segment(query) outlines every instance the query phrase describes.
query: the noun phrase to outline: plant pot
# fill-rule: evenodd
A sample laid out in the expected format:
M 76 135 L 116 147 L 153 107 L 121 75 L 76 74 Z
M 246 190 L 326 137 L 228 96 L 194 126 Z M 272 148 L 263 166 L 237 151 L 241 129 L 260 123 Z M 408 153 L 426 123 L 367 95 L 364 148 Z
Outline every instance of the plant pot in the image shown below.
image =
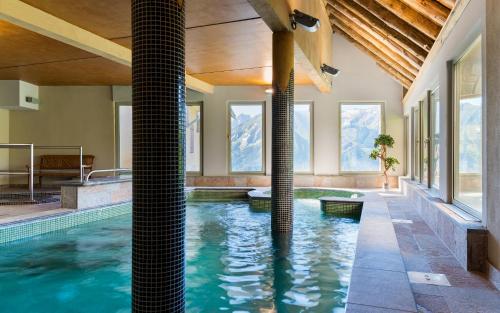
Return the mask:
M 389 184 L 390 183 L 384 183 L 383 185 L 383 189 L 387 191 L 388 190 L 390 189 Z

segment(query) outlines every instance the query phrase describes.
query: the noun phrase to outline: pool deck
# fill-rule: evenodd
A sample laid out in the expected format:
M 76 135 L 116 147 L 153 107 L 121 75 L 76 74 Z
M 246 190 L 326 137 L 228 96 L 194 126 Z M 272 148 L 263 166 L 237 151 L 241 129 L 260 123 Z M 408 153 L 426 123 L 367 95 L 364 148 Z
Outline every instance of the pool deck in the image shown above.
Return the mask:
M 500 291 L 490 282 L 485 274 L 465 270 L 441 240 L 424 221 L 417 212 L 412 202 L 400 194 L 385 196 L 391 218 L 395 221 L 393 224 L 406 271 L 439 274 L 445 274 L 450 286 L 424 284 L 420 283 L 411 283 L 412 290 L 419 312 L 460 313 L 491 313 L 500 312 Z
M 9 224 L 29 220 L 40 218 L 49 217 L 54 215 L 58 215 L 62 213 L 70 213 L 75 210 L 61 208 L 60 202 L 51 202 L 53 203 L 33 204 L 9 205 L 0 205 L 0 226 L 5 224 Z

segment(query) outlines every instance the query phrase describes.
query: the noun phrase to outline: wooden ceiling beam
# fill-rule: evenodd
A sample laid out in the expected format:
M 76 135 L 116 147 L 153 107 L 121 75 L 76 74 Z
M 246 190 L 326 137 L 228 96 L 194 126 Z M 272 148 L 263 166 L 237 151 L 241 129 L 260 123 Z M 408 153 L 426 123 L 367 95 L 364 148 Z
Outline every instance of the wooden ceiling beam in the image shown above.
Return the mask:
M 340 6 L 348 10 L 353 17 L 355 17 L 371 28 L 381 36 L 386 37 L 388 41 L 392 42 L 401 47 L 406 53 L 410 53 L 420 60 L 422 62 L 424 62 L 427 55 L 427 51 L 405 36 L 391 27 L 390 27 L 383 21 L 360 5 L 353 1 L 349 0 L 329 0 L 329 6 Z
M 273 32 L 280 31 L 294 31 L 294 43 L 295 61 L 300 64 L 318 89 L 324 93 L 331 91 L 331 80 L 324 75 L 321 70 L 322 64 L 332 64 L 332 33 L 327 12 L 323 2 L 319 1 L 299 0 L 247 0 L 250 4 Z M 296 30 L 292 30 L 289 15 L 296 9 L 316 17 L 320 20 L 321 26 L 318 31 L 311 33 L 306 31 L 299 27 Z
M 435 0 L 444 6 L 451 10 L 455 7 L 456 1 L 457 0 Z
M 450 13 L 450 9 L 433 0 L 400 0 L 407 5 L 415 10 L 433 21 L 442 27 L 445 23 Z
M 397 54 L 401 58 L 417 69 L 423 64 L 423 61 L 412 54 L 408 52 L 396 42 L 391 40 L 387 37 L 382 35 L 373 28 L 370 24 L 366 24 L 364 20 L 358 18 L 354 15 L 347 9 L 336 3 L 333 8 L 329 8 L 334 16 L 338 16 L 344 18 L 344 23 L 356 30 L 356 32 L 372 40 L 377 44 L 384 45 L 386 49 L 388 49 L 393 53 Z
M 434 40 L 427 36 L 423 33 L 418 30 L 395 14 L 388 10 L 384 7 L 374 0 L 350 0 L 355 2 L 370 12 L 384 22 L 387 26 L 392 28 L 411 40 L 422 48 L 426 51 L 429 52 L 434 42 Z
M 408 89 L 411 86 L 412 82 L 391 67 L 386 63 L 382 61 L 378 62 L 375 63 L 390 76 L 404 87 Z
M 355 45 L 359 49 L 375 60 L 376 64 L 389 74 L 390 76 L 406 88 L 410 87 L 413 82 L 399 72 L 393 67 L 382 59 L 377 55 L 358 42 L 348 34 L 334 24 L 334 30 L 340 34 Z
M 382 6 L 413 26 L 420 31 L 434 40 L 438 37 L 442 25 L 436 23 L 412 8 L 407 5 L 400 0 L 375 0 Z
M 369 33 L 351 21 L 349 18 L 338 11 L 333 11 L 336 13 L 331 16 L 335 23 L 342 23 L 346 27 L 350 29 L 354 33 L 360 36 L 369 42 L 376 47 L 386 55 L 416 76 L 418 73 L 420 66 L 419 64 L 413 64 L 407 59 L 388 47 L 385 43 L 380 41 Z
M 350 38 L 354 40 L 372 53 L 372 55 L 375 55 L 386 63 L 390 65 L 400 73 L 408 79 L 412 81 L 415 79 L 416 75 L 411 72 L 405 67 L 395 61 L 374 45 L 368 40 L 362 36 L 356 33 L 351 29 L 339 20 L 335 20 L 333 24 L 334 28 L 340 29 L 343 33 L 348 34 Z
M 18 0 L 0 0 L 0 19 L 20 27 L 69 45 L 102 57 L 117 63 L 131 67 L 132 61 L 132 54 L 131 50 L 112 41 L 97 35 L 36 8 Z M 204 93 L 213 93 L 214 87 L 207 83 L 186 74 L 186 87 Z

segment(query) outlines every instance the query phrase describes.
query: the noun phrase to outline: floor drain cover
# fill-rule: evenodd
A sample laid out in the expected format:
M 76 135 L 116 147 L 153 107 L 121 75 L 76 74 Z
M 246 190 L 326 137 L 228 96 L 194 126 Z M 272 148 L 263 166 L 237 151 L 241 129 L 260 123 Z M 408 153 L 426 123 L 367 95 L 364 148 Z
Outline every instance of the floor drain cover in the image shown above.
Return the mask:
M 409 276 L 410 283 L 423 284 L 433 285 L 444 286 L 451 286 L 446 276 L 447 275 L 441 274 L 430 273 L 420 272 L 415 272 L 409 271 L 408 274 L 408 278 Z
M 413 224 L 413 221 L 412 220 L 402 219 L 392 219 L 393 224 L 394 223 L 407 224 Z

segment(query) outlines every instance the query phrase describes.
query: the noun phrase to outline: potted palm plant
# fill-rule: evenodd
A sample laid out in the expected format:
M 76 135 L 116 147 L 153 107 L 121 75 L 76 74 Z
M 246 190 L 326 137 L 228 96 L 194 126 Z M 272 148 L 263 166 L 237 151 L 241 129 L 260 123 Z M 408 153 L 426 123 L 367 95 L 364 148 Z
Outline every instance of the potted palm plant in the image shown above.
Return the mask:
M 400 164 L 398 160 L 394 157 L 388 155 L 388 148 L 393 148 L 395 141 L 393 137 L 389 135 L 385 134 L 380 134 L 375 140 L 374 144 L 374 148 L 371 152 L 369 157 L 374 160 L 379 159 L 381 160 L 383 169 L 383 174 L 385 178 L 383 188 L 388 191 L 389 187 L 389 183 L 388 172 L 391 168 L 395 172 L 396 165 Z

